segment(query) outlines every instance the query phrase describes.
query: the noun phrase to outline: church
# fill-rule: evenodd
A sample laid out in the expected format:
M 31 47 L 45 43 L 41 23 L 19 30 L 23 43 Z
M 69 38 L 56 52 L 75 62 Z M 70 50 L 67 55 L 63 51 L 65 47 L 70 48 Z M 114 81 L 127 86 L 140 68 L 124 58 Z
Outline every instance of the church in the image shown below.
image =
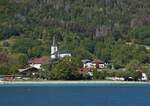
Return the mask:
M 62 53 L 59 51 L 59 48 L 56 41 L 56 37 L 54 35 L 53 38 L 53 42 L 51 46 L 51 60 L 56 60 L 54 59 L 59 60 L 60 60 L 64 58 L 65 57 L 71 57 L 71 53 L 66 52 Z

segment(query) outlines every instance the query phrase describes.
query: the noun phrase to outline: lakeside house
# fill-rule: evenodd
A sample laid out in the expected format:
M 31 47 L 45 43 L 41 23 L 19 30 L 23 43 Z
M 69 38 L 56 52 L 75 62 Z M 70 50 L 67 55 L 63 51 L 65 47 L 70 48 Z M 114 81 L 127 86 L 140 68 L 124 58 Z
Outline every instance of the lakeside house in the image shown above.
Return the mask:
M 148 79 L 147 74 L 146 73 L 142 73 L 142 76 L 141 81 L 147 81 Z
M 106 64 L 103 60 L 97 59 L 93 60 L 92 62 L 95 68 L 100 69 L 104 69 L 106 65 Z
M 85 60 L 81 60 L 82 64 L 83 64 L 83 68 L 92 69 L 104 69 L 106 67 L 106 63 L 103 61 L 99 59 L 90 60 L 88 59 L 83 59 Z
M 18 73 L 20 76 L 26 78 L 24 77 L 29 78 L 33 78 L 38 76 L 39 71 L 40 70 L 34 67 L 27 67 L 29 68 L 22 69 L 18 69 Z
M 83 65 L 81 69 L 80 68 L 80 73 L 83 74 L 87 73 L 88 75 L 92 77 L 93 75 L 94 68 L 95 69 L 103 69 L 107 68 L 107 63 L 99 59 L 89 60 L 91 59 L 85 59 L 81 60 L 81 61 Z
M 44 65 L 48 65 L 49 63 L 49 57 L 47 56 L 43 56 L 41 57 L 37 57 L 32 59 L 28 61 L 29 66 L 32 67 L 33 67 L 40 70 L 41 68 L 42 70 L 41 66 Z
M 148 79 L 148 77 L 146 73 L 142 70 L 135 70 L 140 73 L 141 73 L 141 78 L 139 80 L 143 81 L 147 81 Z
M 31 78 L 39 76 L 38 75 L 40 70 L 44 70 L 42 69 L 42 65 L 48 65 L 49 63 L 49 57 L 47 56 L 43 56 L 41 57 L 37 57 L 32 59 L 28 61 L 28 67 L 22 69 L 18 69 L 18 75 L 22 76 L 23 77 L 27 77 Z

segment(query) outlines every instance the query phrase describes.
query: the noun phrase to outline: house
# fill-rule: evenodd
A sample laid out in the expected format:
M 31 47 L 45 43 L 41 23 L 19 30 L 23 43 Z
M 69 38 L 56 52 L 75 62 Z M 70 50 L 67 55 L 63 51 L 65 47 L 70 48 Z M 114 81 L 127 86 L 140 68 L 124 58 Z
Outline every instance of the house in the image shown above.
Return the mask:
M 49 63 L 49 57 L 47 56 L 41 56 L 43 57 L 35 58 L 34 58 L 28 61 L 30 67 L 33 67 L 40 70 L 42 65 L 50 64 Z
M 147 73 L 142 73 L 142 76 L 141 81 L 147 81 L 148 79 L 147 75 L 145 74 Z
M 89 59 L 85 59 L 81 60 L 81 61 L 83 65 L 83 68 L 92 69 L 94 68 L 91 60 Z
M 56 59 L 57 60 L 63 59 L 65 57 L 71 57 L 71 53 L 67 52 L 60 52 L 57 45 L 55 35 L 53 38 L 53 42 L 51 48 L 51 59 L 54 60 Z
M 85 59 L 81 60 L 81 61 L 83 65 L 83 66 L 80 70 L 81 75 L 82 74 L 86 74 L 90 76 L 91 78 L 93 75 L 94 68 L 95 69 L 104 69 L 106 67 L 106 63 L 103 61 L 99 59 L 89 60 L 91 59 Z
M 47 56 L 44 56 L 40 57 L 34 58 L 28 61 L 29 66 L 27 68 L 19 69 L 18 70 L 18 75 L 19 75 L 24 78 L 37 78 L 39 74 L 39 71 L 42 70 L 42 67 L 40 66 L 44 65 L 48 65 L 49 63 L 49 57 Z
M 93 61 L 88 59 L 85 59 L 80 61 L 83 63 L 83 68 L 96 69 L 101 69 L 105 68 L 106 63 L 103 61 L 99 59 L 94 59 Z
M 39 69 L 38 69 L 34 67 L 27 67 L 29 68 L 22 69 L 18 69 L 18 75 L 22 76 L 23 77 L 27 77 L 32 78 L 37 77 L 39 73 Z
M 94 67 L 98 69 L 102 69 L 105 68 L 105 62 L 99 59 L 96 59 L 92 61 Z
M 148 81 L 148 77 L 146 73 L 142 70 L 136 70 L 137 73 L 138 71 L 140 75 L 141 73 L 141 78 L 138 79 L 141 81 Z

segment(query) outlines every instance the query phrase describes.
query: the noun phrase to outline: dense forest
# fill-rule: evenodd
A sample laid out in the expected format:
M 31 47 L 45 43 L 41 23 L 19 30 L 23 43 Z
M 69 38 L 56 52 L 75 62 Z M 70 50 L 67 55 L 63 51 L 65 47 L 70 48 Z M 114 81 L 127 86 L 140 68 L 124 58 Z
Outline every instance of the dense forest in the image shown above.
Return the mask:
M 6 74 L 15 73 L 15 70 L 26 65 L 28 60 L 34 57 L 45 56 L 50 54 L 50 47 L 52 40 L 53 35 L 56 35 L 59 46 L 61 50 L 69 50 L 76 59 L 80 61 L 81 59 L 90 58 L 99 58 L 105 61 L 114 65 L 115 69 L 122 68 L 126 67 L 132 69 L 142 67 L 150 63 L 150 0 L 0 0 L 0 70 L 2 74 Z

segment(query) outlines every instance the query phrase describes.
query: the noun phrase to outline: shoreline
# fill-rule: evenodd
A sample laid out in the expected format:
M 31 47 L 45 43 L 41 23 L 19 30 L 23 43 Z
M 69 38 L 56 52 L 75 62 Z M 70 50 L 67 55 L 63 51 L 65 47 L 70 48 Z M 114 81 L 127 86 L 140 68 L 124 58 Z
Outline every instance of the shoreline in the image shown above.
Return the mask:
M 130 81 L 0 81 L 0 85 L 5 84 L 150 84 L 150 82 L 144 82 Z

